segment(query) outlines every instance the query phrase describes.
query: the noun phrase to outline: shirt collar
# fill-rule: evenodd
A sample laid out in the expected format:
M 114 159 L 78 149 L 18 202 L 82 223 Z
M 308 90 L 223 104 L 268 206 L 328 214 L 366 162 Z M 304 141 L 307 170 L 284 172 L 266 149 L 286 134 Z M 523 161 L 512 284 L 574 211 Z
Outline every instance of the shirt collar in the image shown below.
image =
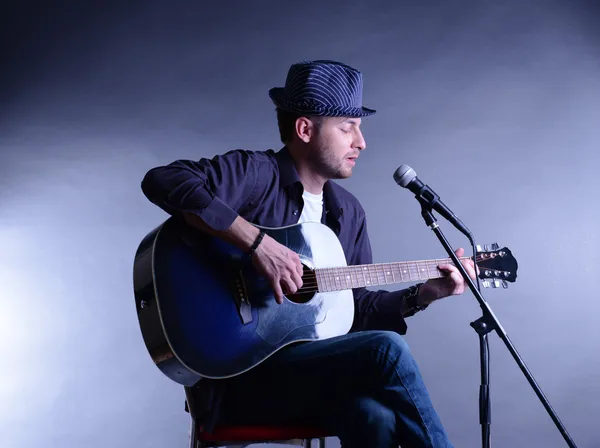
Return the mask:
M 280 179 L 280 187 L 284 188 L 296 183 L 301 183 L 294 161 L 286 145 L 274 154 L 275 156 L 279 167 Z M 331 181 L 327 181 L 324 185 L 323 192 L 325 208 L 326 208 L 325 213 L 331 213 L 336 220 L 338 219 L 343 212 L 343 210 L 339 200 L 334 190 L 334 186 Z
M 300 179 L 296 169 L 294 161 L 286 145 L 279 150 L 281 151 L 276 152 L 275 155 L 279 168 L 280 178 L 280 187 L 283 188 L 300 181 Z

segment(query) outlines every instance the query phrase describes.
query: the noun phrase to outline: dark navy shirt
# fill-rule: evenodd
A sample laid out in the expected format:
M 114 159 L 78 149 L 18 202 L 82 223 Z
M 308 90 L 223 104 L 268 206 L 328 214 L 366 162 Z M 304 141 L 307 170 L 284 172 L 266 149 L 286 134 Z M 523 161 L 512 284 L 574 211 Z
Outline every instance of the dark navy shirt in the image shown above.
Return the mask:
M 297 223 L 303 208 L 303 188 L 288 148 L 284 147 L 279 151 L 258 151 L 236 150 L 201 161 L 177 160 L 167 165 L 151 169 L 144 178 L 141 186 L 143 192 L 149 200 L 171 215 L 180 216 L 184 212 L 195 214 L 213 229 L 220 231 L 227 230 L 238 215 L 257 225 L 268 227 L 279 227 Z M 363 207 L 353 195 L 330 179 L 325 183 L 323 193 L 324 204 L 321 222 L 331 228 L 337 236 L 343 248 L 348 265 L 369 264 L 373 263 L 365 213 Z M 405 311 L 403 296 L 405 290 L 391 292 L 382 290 L 373 291 L 363 287 L 353 289 L 355 304 L 355 316 L 351 331 L 366 330 L 392 330 L 405 335 L 407 327 L 404 317 L 414 313 Z

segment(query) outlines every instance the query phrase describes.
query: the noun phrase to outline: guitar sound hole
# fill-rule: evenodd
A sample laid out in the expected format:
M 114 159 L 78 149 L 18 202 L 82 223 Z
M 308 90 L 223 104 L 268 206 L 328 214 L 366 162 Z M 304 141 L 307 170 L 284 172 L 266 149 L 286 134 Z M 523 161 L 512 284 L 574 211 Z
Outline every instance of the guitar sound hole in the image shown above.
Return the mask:
M 317 281 L 316 276 L 314 271 L 305 265 L 303 265 L 303 277 L 302 275 L 303 285 L 296 293 L 289 295 L 286 294 L 286 297 L 292 302 L 301 304 L 309 302 L 313 298 L 317 292 Z

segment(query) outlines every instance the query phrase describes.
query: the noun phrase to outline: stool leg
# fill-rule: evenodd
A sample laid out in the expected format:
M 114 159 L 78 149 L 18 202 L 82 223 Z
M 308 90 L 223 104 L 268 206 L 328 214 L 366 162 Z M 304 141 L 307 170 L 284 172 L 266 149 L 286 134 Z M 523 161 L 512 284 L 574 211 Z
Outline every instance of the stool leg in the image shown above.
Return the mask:
M 319 448 L 326 448 L 326 439 L 324 438 L 320 438 L 318 439 L 319 441 Z
M 312 440 L 311 438 L 306 438 L 308 439 L 304 439 L 303 446 L 303 448 L 311 448 L 311 444 Z
M 198 448 L 197 437 L 195 419 L 191 418 L 190 428 L 189 441 L 189 448 Z

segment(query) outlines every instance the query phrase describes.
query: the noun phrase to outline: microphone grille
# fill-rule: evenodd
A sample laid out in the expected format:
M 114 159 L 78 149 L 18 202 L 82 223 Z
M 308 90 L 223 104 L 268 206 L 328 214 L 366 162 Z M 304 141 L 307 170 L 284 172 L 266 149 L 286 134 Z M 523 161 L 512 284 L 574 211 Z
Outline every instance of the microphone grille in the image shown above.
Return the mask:
M 401 165 L 394 173 L 393 177 L 397 184 L 404 188 L 406 188 L 413 179 L 417 177 L 416 173 L 410 166 L 406 165 Z

